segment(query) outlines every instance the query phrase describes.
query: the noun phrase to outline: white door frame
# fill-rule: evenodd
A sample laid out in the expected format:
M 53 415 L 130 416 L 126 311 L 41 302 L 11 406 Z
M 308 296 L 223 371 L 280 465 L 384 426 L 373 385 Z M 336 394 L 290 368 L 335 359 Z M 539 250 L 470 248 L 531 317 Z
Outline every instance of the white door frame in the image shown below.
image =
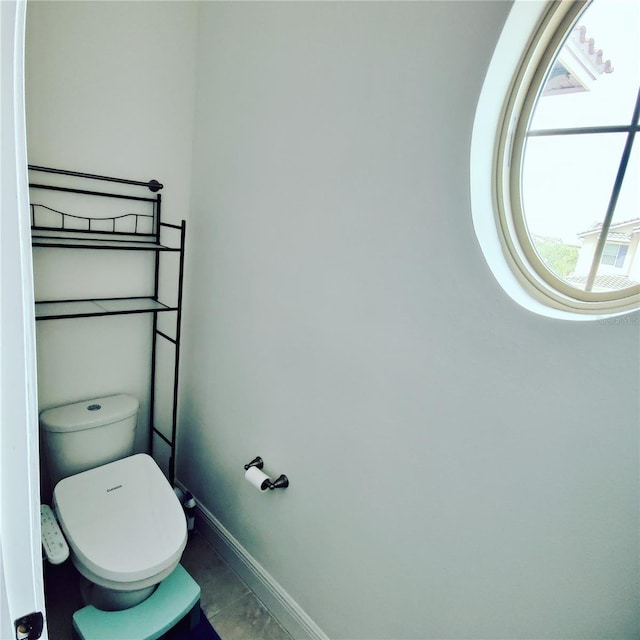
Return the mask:
M 37 386 L 36 368 L 34 302 L 29 221 L 24 86 L 24 52 L 26 0 L 0 0 L 0 341 L 0 636 L 3 640 L 17 638 L 14 621 L 33 612 L 45 613 L 39 512 L 40 502 Z M 45 622 L 42 638 L 48 638 Z

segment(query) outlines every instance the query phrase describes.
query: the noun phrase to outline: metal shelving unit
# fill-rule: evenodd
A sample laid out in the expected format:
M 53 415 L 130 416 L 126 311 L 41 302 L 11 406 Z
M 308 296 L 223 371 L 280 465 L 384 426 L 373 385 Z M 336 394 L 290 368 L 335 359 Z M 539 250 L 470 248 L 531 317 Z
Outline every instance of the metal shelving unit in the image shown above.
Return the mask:
M 154 436 L 170 447 L 168 470 L 169 481 L 173 483 L 175 471 L 175 455 L 182 302 L 186 222 L 176 225 L 161 221 L 161 184 L 154 180 L 144 182 L 30 165 L 30 198 L 32 246 L 62 250 L 151 252 L 154 256 L 154 271 L 151 295 L 108 298 L 57 299 L 35 301 L 35 320 L 40 321 L 149 313 L 153 315 L 150 405 L 150 452 L 154 454 Z M 173 350 L 173 396 L 170 434 L 163 433 L 156 425 L 157 354 L 159 341 L 166 342 Z M 159 300 L 161 255 L 178 254 L 178 266 L 174 293 L 177 300 L 170 304 Z M 158 313 L 174 314 L 173 335 L 159 328 Z M 109 189 L 102 187 L 103 183 L 109 183 Z

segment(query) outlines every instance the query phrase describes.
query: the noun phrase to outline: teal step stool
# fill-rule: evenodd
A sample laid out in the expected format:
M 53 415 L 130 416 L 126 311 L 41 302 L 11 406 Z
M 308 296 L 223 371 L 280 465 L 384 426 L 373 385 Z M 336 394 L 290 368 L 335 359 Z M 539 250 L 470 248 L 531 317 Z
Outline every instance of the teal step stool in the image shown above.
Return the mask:
M 191 630 L 197 625 L 200 615 L 200 587 L 179 563 L 175 570 L 162 581 L 151 596 L 136 606 L 122 611 L 101 611 L 90 605 L 83 608 L 74 613 L 73 618 L 74 636 L 80 640 L 156 640 L 188 616 Z

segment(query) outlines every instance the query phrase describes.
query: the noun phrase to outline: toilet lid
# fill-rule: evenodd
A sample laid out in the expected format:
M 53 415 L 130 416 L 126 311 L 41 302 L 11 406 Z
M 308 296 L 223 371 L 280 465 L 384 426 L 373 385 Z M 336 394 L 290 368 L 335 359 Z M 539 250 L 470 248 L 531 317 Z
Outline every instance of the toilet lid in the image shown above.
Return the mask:
M 131 582 L 145 579 L 160 572 L 179 560 L 187 540 L 186 522 L 182 508 L 170 485 L 153 459 L 145 454 L 138 454 L 63 479 L 54 488 L 54 503 L 59 521 L 69 544 L 79 560 L 98 576 L 118 582 Z

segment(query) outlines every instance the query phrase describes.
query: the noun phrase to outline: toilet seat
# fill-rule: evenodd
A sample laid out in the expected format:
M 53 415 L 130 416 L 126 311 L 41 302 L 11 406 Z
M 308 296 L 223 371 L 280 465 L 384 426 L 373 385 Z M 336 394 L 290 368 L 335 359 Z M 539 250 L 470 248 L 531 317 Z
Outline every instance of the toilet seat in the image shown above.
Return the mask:
M 54 507 L 72 552 L 72 558 L 80 573 L 96 584 L 113 589 L 134 590 L 159 582 L 177 565 L 187 542 L 186 522 L 182 508 L 171 487 L 153 459 L 145 454 L 138 454 L 63 479 L 56 486 L 54 492 Z

